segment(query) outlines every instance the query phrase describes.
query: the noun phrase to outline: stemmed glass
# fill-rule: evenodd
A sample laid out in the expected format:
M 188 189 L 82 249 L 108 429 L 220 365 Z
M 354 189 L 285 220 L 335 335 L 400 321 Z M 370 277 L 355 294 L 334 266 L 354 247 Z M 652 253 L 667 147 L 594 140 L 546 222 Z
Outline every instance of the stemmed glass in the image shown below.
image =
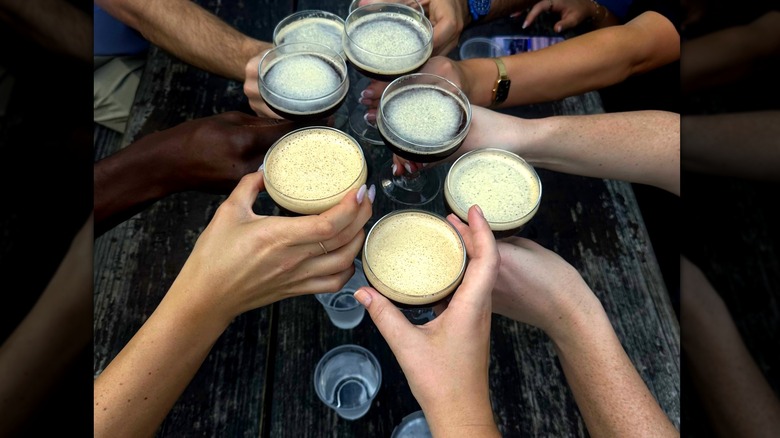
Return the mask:
M 345 22 L 344 43 L 345 53 L 358 78 L 353 84 L 355 97 L 370 84 L 371 78 L 388 82 L 402 75 L 418 69 L 430 56 L 432 49 L 432 27 L 425 15 L 424 9 L 417 0 L 353 0 L 349 8 L 349 14 Z M 377 145 L 384 144 L 374 123 L 366 121 L 364 117 L 369 107 L 359 103 L 350 113 L 349 118 L 350 127 L 353 133 L 370 144 Z
M 440 76 L 427 73 L 417 73 L 398 77 L 386 87 L 380 99 L 377 117 L 377 126 L 386 145 L 395 154 L 412 162 L 429 163 L 441 160 L 453 154 L 463 142 L 470 128 L 471 116 L 471 105 L 465 93 L 455 84 Z M 415 206 L 425 205 L 437 196 L 441 187 L 441 182 L 436 173 L 417 171 L 395 176 L 390 166 L 384 166 L 380 171 L 380 180 L 384 194 L 397 203 Z
M 346 63 L 341 54 L 322 44 L 307 42 L 293 42 L 282 44 L 271 49 L 260 60 L 258 70 L 258 83 L 261 96 L 271 109 L 285 119 L 299 121 L 307 121 L 325 118 L 334 113 L 345 99 L 349 86 Z

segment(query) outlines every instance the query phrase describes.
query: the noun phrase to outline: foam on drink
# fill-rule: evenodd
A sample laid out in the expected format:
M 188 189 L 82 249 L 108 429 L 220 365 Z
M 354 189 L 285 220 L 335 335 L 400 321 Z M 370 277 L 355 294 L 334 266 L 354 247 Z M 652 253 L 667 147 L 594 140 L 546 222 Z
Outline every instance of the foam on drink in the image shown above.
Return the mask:
M 311 52 L 311 54 L 294 54 L 282 56 L 272 61 L 263 75 L 263 79 L 270 90 L 283 97 L 299 100 L 312 100 L 335 92 L 344 80 L 344 75 L 339 73 L 340 69 L 333 63 L 329 61 L 324 57 Z
M 482 149 L 467 153 L 456 161 L 449 170 L 445 183 L 445 199 L 452 211 L 463 220 L 467 220 L 468 210 L 474 203 L 479 205 L 492 229 L 498 231 L 509 230 L 520 227 L 529 221 L 538 209 L 541 195 L 541 185 L 537 175 L 533 168 L 517 155 L 503 150 L 495 149 Z
M 463 242 L 456 230 L 443 218 L 423 211 L 415 210 L 405 210 L 399 213 L 391 213 L 376 223 L 367 237 L 363 251 L 363 265 L 366 278 L 378 291 L 396 302 L 413 305 L 429 304 L 445 297 L 458 286 L 465 270 L 466 256 Z
M 427 27 L 417 19 L 406 15 L 394 12 L 378 12 L 365 15 L 348 24 L 347 35 L 351 41 L 356 47 L 352 47 L 349 43 L 345 43 L 344 48 L 352 62 L 364 70 L 382 74 L 399 74 L 414 70 L 425 62 L 431 54 L 432 48 L 431 43 L 432 35 Z
M 343 24 L 328 18 L 318 17 L 309 17 L 292 22 L 281 29 L 276 37 L 277 45 L 286 43 L 303 42 L 309 42 L 322 44 L 329 47 L 338 53 L 342 53 Z
M 337 204 L 348 190 L 359 187 L 367 181 L 367 166 L 360 146 L 353 138 L 338 130 L 324 127 L 298 129 L 288 134 L 275 143 L 266 155 L 264 163 L 264 177 L 266 189 L 275 202 L 285 209 L 302 214 L 318 214 Z
M 439 149 L 455 137 L 462 126 L 466 117 L 466 110 L 457 98 L 450 93 L 429 85 L 411 85 L 401 88 L 386 97 L 386 102 L 383 107 L 384 116 L 389 128 L 403 140 L 417 144 L 419 147 L 409 146 L 414 152 L 423 153 L 430 147 L 435 147 Z

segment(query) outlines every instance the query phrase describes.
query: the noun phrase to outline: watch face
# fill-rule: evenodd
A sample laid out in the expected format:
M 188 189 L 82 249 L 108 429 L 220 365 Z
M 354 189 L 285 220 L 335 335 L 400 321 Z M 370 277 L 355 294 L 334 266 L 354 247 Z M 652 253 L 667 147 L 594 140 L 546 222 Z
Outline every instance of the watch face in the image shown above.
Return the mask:
M 511 82 L 510 80 L 499 80 L 496 87 L 496 95 L 495 102 L 499 103 L 504 101 L 508 97 L 508 93 L 510 88 Z

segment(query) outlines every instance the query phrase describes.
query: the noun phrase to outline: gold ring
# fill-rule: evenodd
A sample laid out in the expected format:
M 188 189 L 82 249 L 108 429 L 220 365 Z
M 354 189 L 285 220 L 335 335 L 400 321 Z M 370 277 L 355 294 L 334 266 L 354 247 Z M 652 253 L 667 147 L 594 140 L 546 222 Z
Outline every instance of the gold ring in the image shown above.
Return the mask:
M 318 242 L 323 251 L 324 255 L 328 254 L 328 252 L 323 243 L 321 241 L 319 242 Z

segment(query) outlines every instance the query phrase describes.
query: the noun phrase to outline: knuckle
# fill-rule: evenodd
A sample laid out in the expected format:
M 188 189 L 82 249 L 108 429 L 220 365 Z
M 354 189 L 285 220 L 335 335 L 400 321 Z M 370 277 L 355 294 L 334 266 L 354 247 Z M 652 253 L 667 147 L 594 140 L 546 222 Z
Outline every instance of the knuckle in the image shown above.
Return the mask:
M 314 230 L 315 234 L 324 238 L 330 238 L 335 234 L 336 230 L 334 225 L 327 219 L 323 218 L 315 223 Z

